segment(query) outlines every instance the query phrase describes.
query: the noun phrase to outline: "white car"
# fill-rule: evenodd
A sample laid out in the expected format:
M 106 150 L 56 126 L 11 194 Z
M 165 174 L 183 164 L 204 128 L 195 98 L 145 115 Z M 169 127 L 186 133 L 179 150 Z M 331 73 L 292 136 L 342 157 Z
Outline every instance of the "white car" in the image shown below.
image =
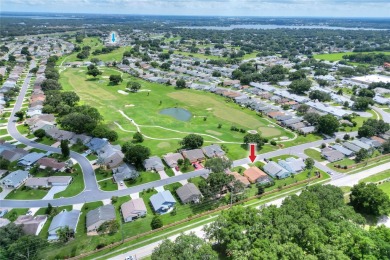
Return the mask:
M 124 259 L 127 260 L 134 260 L 136 259 L 132 256 L 128 256 Z
M 120 186 L 123 186 L 124 185 L 123 181 L 120 181 Z

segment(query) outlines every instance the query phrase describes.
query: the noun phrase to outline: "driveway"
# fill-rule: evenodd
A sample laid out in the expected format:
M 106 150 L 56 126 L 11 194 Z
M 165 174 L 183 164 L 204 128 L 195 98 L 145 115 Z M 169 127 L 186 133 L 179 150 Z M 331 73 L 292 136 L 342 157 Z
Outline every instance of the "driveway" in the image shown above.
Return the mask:
M 55 186 L 53 187 L 52 187 L 44 198 L 41 199 L 44 200 L 48 200 L 53 199 L 55 194 L 65 190 L 68 187 L 66 186 Z
M 0 194 L 0 200 L 3 200 L 12 190 L 13 192 L 13 189 L 3 188 L 3 190 Z
M 155 190 L 158 192 L 163 192 L 165 190 L 163 186 L 157 186 L 159 187 L 155 187 Z
M 166 174 L 165 170 L 161 170 L 163 171 L 158 171 L 158 172 L 160 176 L 160 178 L 161 180 L 169 178 L 170 177 Z

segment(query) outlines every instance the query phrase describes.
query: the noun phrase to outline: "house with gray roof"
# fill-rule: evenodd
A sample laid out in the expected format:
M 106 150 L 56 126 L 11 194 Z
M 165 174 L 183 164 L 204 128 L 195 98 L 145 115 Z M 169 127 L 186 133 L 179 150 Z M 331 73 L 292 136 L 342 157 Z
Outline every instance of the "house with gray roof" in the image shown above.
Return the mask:
M 156 213 L 160 214 L 164 214 L 168 212 L 175 206 L 176 202 L 176 201 L 169 190 L 165 190 L 165 191 L 155 194 L 150 197 L 150 201 L 153 208 Z
M 169 167 L 174 168 L 178 166 L 178 160 L 184 160 L 184 157 L 179 153 L 169 153 L 165 155 L 164 154 L 163 159 Z
M 124 222 L 130 222 L 140 217 L 142 217 L 146 216 L 147 212 L 147 210 L 144 202 L 142 198 L 136 198 L 138 199 L 133 199 L 129 201 L 122 204 L 121 207 L 121 211 Z
M 28 171 L 18 170 L 13 172 L 12 172 L 2 179 L 0 180 L 0 184 L 5 187 L 8 188 L 17 188 L 23 184 L 28 178 L 29 177 L 29 173 Z
M 202 196 L 202 195 L 199 189 L 192 183 L 188 183 L 180 187 L 176 190 L 176 192 L 183 204 L 190 203 L 199 203 Z
M 49 235 L 48 238 L 49 241 L 54 241 L 59 239 L 57 232 L 58 230 L 67 226 L 71 231 L 76 232 L 77 225 L 79 220 L 80 212 L 79 210 L 74 210 L 68 211 L 64 210 L 61 212 L 52 218 L 53 219 L 48 230 Z
M 8 150 L 4 150 L 0 153 L 0 157 L 1 157 L 4 159 L 10 161 L 8 162 L 13 162 L 18 160 L 22 158 L 24 156 L 28 154 L 28 151 L 25 150 L 20 148 L 14 148 L 16 149 Z
M 92 138 L 86 145 L 89 149 L 95 152 L 101 149 L 108 144 L 108 140 L 106 139 L 96 138 Z
M 344 145 L 343 146 L 348 149 L 356 153 L 357 152 L 359 152 L 362 148 L 350 142 L 346 142 L 342 144 Z
M 86 216 L 86 222 L 87 232 L 95 231 L 104 223 L 108 221 L 111 221 L 116 219 L 115 209 L 113 205 L 109 204 L 108 204 L 95 209 L 88 212 Z
M 158 157 L 156 155 L 145 160 L 143 163 L 144 168 L 148 171 L 153 171 L 153 170 L 157 171 L 161 171 L 165 168 L 163 163 L 161 159 Z
M 344 159 L 344 154 L 339 151 L 331 149 L 322 152 L 322 155 L 327 161 L 332 162 L 340 161 L 340 160 Z
M 85 145 L 86 144 L 91 141 L 92 137 L 88 136 L 84 134 L 76 134 L 69 140 L 71 144 L 75 144 L 79 142 L 80 142 Z
M 342 153 L 346 156 L 348 157 L 353 156 L 354 152 L 338 144 L 336 144 L 332 146 L 332 148 Z
M 39 215 L 35 216 L 25 215 L 20 215 L 14 222 L 15 225 L 22 226 L 22 230 L 23 230 L 25 234 L 36 235 L 38 236 L 47 220 L 48 219 L 46 215 Z
M 305 168 L 305 164 L 302 158 L 298 158 L 290 157 L 291 158 L 287 158 L 284 160 L 279 160 L 278 163 L 281 166 L 289 172 L 293 174 L 296 174 L 304 170 Z
M 287 120 L 281 121 L 281 124 L 285 126 L 289 126 L 303 121 L 303 119 L 299 117 L 295 118 L 292 118 Z
M 127 163 L 122 163 L 117 167 L 112 169 L 113 177 L 113 178 L 116 183 L 120 183 L 122 181 L 132 179 L 137 179 L 135 178 L 139 177 L 139 173 L 133 165 L 125 164 Z
M 46 134 L 55 140 L 69 140 L 76 134 L 74 133 L 69 131 L 61 130 L 56 127 L 55 127 L 48 129 L 46 132 Z
M 272 161 L 263 166 L 263 170 L 269 175 L 274 178 L 278 178 L 281 179 L 286 178 L 290 176 L 290 172 L 289 172 L 281 166 L 275 162 Z
M 37 162 L 40 159 L 44 157 L 45 157 L 46 154 L 43 153 L 33 152 L 31 153 L 30 153 L 21 158 L 18 162 L 18 165 L 23 166 L 30 166 Z
M 363 149 L 368 150 L 372 147 L 370 145 L 363 142 L 357 139 L 355 139 L 349 142 Z
M 199 162 L 205 160 L 205 155 L 204 155 L 202 150 L 200 149 L 194 149 L 190 150 L 186 150 L 182 151 L 183 156 L 188 159 L 191 163 Z
M 225 153 L 219 145 L 213 144 L 212 145 L 206 146 L 202 148 L 203 153 L 209 158 L 220 157 L 224 157 L 225 155 Z

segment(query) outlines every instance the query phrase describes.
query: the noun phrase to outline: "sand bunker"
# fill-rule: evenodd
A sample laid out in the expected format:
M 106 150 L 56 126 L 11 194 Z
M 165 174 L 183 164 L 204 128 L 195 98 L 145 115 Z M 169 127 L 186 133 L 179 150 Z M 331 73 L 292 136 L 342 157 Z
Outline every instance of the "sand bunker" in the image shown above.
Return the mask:
M 118 90 L 118 93 L 125 95 L 129 95 L 127 94 L 129 93 L 122 90 Z
M 258 133 L 257 130 L 248 130 L 247 132 L 251 134 L 257 134 Z
M 129 105 L 125 105 L 125 107 L 134 107 L 136 105 L 132 104 L 127 104 Z

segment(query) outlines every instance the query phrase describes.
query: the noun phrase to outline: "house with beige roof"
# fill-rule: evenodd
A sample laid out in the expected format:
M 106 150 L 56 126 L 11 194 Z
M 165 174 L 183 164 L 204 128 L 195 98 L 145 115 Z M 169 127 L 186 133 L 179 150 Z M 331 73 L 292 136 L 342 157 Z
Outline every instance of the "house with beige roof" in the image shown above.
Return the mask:
M 140 217 L 142 217 L 146 216 L 147 212 L 147 210 L 144 202 L 142 198 L 136 198 L 138 199 L 133 199 L 129 201 L 122 204 L 121 207 L 121 211 L 124 222 L 130 222 Z

